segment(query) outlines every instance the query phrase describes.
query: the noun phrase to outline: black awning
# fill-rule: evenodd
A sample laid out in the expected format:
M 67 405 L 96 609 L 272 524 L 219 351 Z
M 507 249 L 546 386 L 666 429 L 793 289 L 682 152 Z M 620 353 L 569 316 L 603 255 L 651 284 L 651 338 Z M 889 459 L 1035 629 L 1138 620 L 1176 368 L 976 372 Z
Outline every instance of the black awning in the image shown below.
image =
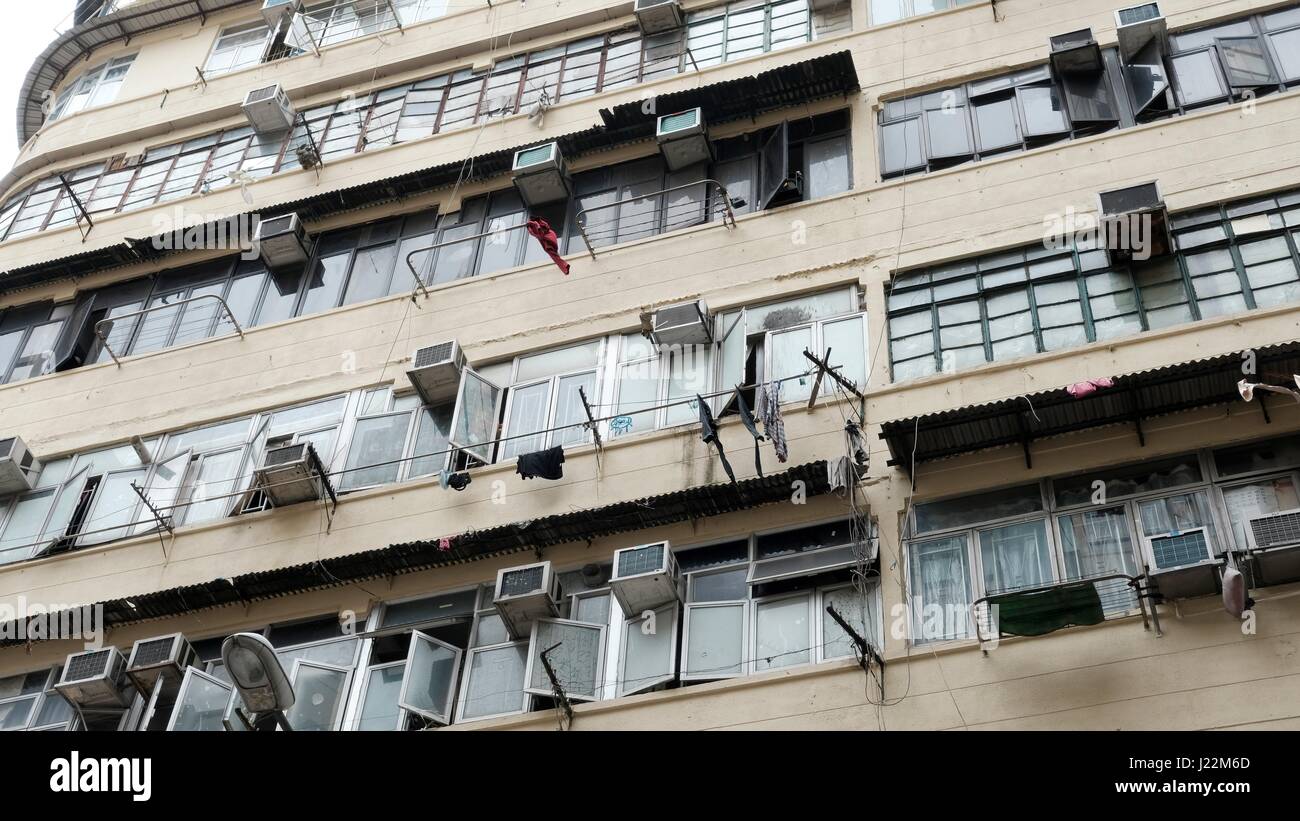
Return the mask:
M 802 481 L 809 497 L 825 494 L 829 489 L 825 460 L 792 467 L 779 473 L 729 484 L 713 484 L 520 522 L 452 536 L 450 549 L 441 549 L 439 538 L 410 542 L 307 563 L 97 603 L 104 607 L 104 626 L 108 628 L 184 614 L 198 610 L 257 601 L 517 553 L 745 510 L 789 499 L 793 482 Z M 0 635 L 21 635 L 14 628 L 0 625 Z M 19 639 L 6 639 L 0 646 L 25 643 Z
M 710 123 L 726 122 L 830 96 L 849 94 L 860 87 L 850 51 L 842 51 L 764 71 L 760 74 L 664 95 L 656 108 L 677 110 L 699 106 L 705 108 Z M 256 211 L 264 219 L 296 211 L 306 221 L 314 221 L 353 210 L 380 205 L 455 185 L 459 178 L 464 182 L 482 180 L 510 173 L 515 150 L 529 144 L 525 143 L 463 160 L 457 160 L 300 199 L 263 206 Z M 72 278 L 173 253 L 156 249 L 168 244 L 143 238 L 0 272 L 0 290 L 15 289 L 55 279 Z M 562 155 L 571 158 L 655 137 L 656 116 L 644 113 L 639 101 L 600 111 L 605 125 L 556 137 Z M 219 221 L 231 221 L 252 211 L 227 216 Z
M 1114 385 L 1082 398 L 1074 398 L 1065 387 L 942 412 L 883 422 L 880 436 L 887 441 L 891 458 L 888 464 L 910 470 L 915 453 L 915 464 L 1001 446 L 1020 444 L 1030 465 L 1029 445 L 1033 440 L 1114 424 L 1133 423 L 1140 444 L 1144 444 L 1141 424 L 1144 419 L 1210 405 L 1242 401 L 1236 384 L 1243 378 L 1241 353 L 1233 353 L 1113 377 Z M 1300 373 L 1300 341 L 1254 349 L 1258 374 L 1266 383 L 1290 380 L 1291 374 Z M 1104 374 L 1085 374 L 1080 378 L 1099 377 Z M 1255 401 L 1260 403 L 1261 395 L 1257 391 Z

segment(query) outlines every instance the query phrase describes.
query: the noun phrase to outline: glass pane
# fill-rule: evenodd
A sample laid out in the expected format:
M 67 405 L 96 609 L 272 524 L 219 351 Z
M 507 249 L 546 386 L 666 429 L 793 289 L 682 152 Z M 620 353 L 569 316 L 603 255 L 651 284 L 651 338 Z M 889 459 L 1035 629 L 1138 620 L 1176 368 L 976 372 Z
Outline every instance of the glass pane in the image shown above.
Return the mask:
M 875 613 L 875 600 L 878 593 L 877 583 L 872 583 L 865 594 L 854 586 L 849 586 L 827 591 L 823 595 L 823 604 L 835 608 L 836 612 L 865 639 L 879 650 L 880 635 Z M 821 618 L 823 635 L 822 659 L 830 659 L 856 656 L 856 645 L 835 619 L 823 609 Z
M 1292 80 L 1300 77 L 1300 27 L 1289 31 L 1280 32 L 1269 35 L 1280 63 L 1281 71 L 1285 79 Z
M 41 531 L 55 499 L 55 490 L 51 489 L 38 494 L 30 495 L 20 500 L 4 524 L 3 534 L 0 538 L 0 564 L 25 560 L 35 554 L 40 540 Z
M 1136 565 L 1123 506 L 1059 517 L 1064 565 L 1067 579 L 1078 579 L 1120 573 L 1135 575 Z
M 888 175 L 919 168 L 924 166 L 921 142 L 920 122 L 917 117 L 905 120 L 886 124 L 881 127 L 882 143 L 882 174 Z
M 475 633 L 472 646 L 480 647 L 503 643 L 509 640 L 509 633 L 501 616 L 496 611 L 489 611 L 478 615 L 475 627 Z
M 506 646 L 474 651 L 469 662 L 469 672 L 461 709 L 461 718 L 468 719 L 520 712 L 526 707 L 528 697 L 524 692 L 524 679 L 528 648 L 527 641 Z
M 498 422 L 497 417 L 500 389 L 471 370 L 466 370 L 462 376 L 452 432 L 451 442 L 485 463 L 491 460 Z
M 688 607 L 688 645 L 684 673 L 695 678 L 716 678 L 743 674 L 744 644 L 744 609 L 747 603 L 723 606 Z
M 771 351 L 770 356 L 771 365 L 769 379 L 781 379 L 807 373 L 811 363 L 802 355 L 804 350 L 813 349 L 813 329 L 806 327 L 774 334 L 770 338 Z M 811 390 L 811 379 L 806 377 L 799 379 L 790 379 L 782 384 L 782 401 L 806 400 Z
M 440 643 L 431 640 L 417 633 L 413 635 L 402 705 L 415 712 L 445 722 L 449 719 L 453 684 L 459 667 L 459 652 Z
M 970 570 L 966 536 L 960 535 L 926 542 L 912 543 L 909 547 L 909 569 L 915 640 L 939 640 L 963 638 L 970 634 L 969 608 L 971 603 Z
M 601 666 L 604 630 L 595 626 L 554 620 L 538 620 L 534 625 L 530 689 L 551 693 L 552 686 L 540 657 L 542 652 L 558 644 L 549 654 L 548 658 L 558 680 L 570 696 L 595 698 L 602 679 Z
M 8 381 L 12 382 L 41 375 L 50 371 L 54 367 L 53 356 L 53 349 L 63 326 L 63 320 L 37 326 L 33 328 L 27 340 L 15 361 Z
M 1217 69 L 1217 61 L 1212 50 L 1205 50 L 1172 57 L 1171 61 L 1180 104 L 1187 106 L 1224 97 L 1227 93 Z
M 1230 85 L 1235 88 L 1246 87 L 1256 87 L 1273 83 L 1275 79 L 1262 42 L 1258 37 L 1220 39 L 1216 41 L 1222 56 Z
M 519 358 L 516 382 L 527 382 L 536 379 L 596 367 L 599 363 L 601 348 L 601 340 L 594 341 Z
M 619 695 L 633 693 L 673 678 L 676 671 L 676 637 L 673 623 L 676 617 L 677 607 L 675 603 L 657 611 L 654 619 L 633 618 L 625 622 L 623 647 L 624 659 L 619 686 Z
M 361 712 L 357 729 L 364 731 L 382 731 L 399 729 L 398 724 L 400 713 L 398 702 L 405 668 L 403 664 L 370 670 L 367 683 L 365 698 L 361 706 Z
M 339 304 L 340 294 L 347 272 L 349 253 L 343 253 L 317 260 L 307 283 L 307 292 L 299 315 L 306 315 L 334 308 Z
M 507 421 L 505 435 L 511 438 L 503 443 L 501 455 L 502 460 L 512 458 L 521 454 L 543 450 L 546 438 L 544 434 L 520 436 L 545 429 L 550 400 L 550 382 L 548 381 L 521 388 L 513 389 L 510 404 L 510 410 Z
M 343 671 L 299 664 L 293 683 L 295 694 L 295 702 L 285 715 L 291 727 L 296 731 L 324 731 L 336 729 L 336 723 L 343 703 L 347 673 Z
M 146 470 L 142 468 L 107 475 L 101 480 L 92 509 L 82 527 L 82 532 L 87 534 L 80 539 L 82 544 L 97 544 L 128 536 L 140 500 L 131 486 L 132 482 L 142 486 Z
M 1069 130 L 1062 101 L 1055 87 L 1051 86 L 1032 86 L 1016 89 L 1023 110 L 1025 134 L 1030 137 L 1056 134 Z
M 755 644 L 755 670 L 760 671 L 807 663 L 810 661 L 809 614 L 809 598 L 801 597 L 758 603 L 756 607 Z
M 960 105 L 925 111 L 927 134 L 929 138 L 928 151 L 930 159 L 965 156 L 973 153 L 968 127 L 967 111 L 965 105 Z
M 244 448 L 209 455 L 203 457 L 195 482 L 195 487 L 191 499 L 192 503 L 185 512 L 184 521 L 187 525 L 223 518 L 233 502 L 228 495 L 235 491 L 240 467 L 243 463 Z
M 1019 128 L 1013 98 L 1008 98 L 975 103 L 975 117 L 978 130 L 981 151 L 988 152 L 1020 144 Z
M 192 669 L 186 673 L 185 683 L 174 712 L 171 729 L 175 731 L 224 731 L 223 719 L 233 691 L 230 686 L 202 675 Z
M 626 418 L 628 424 L 611 424 L 611 436 L 617 436 L 629 433 L 642 432 L 654 429 L 658 412 L 654 410 L 637 412 L 644 408 L 651 408 L 658 403 L 659 387 L 659 361 L 657 357 L 622 366 L 619 370 L 617 413 Z
M 823 347 L 831 349 L 831 359 L 829 364 L 840 367 L 840 375 L 860 386 L 864 384 L 866 377 L 866 363 L 865 340 L 862 317 L 855 317 L 845 320 L 826 323 L 823 327 Z M 833 393 L 837 388 L 830 384 L 830 380 L 823 380 L 824 390 Z
M 63 724 L 72 720 L 75 714 L 73 708 L 62 696 L 55 692 L 49 692 L 45 696 L 42 706 L 33 726 L 42 727 L 58 724 Z
M 930 532 L 969 525 L 981 521 L 986 521 L 1035 512 L 1043 509 L 1041 492 L 1037 484 L 969 495 L 947 500 L 915 505 L 915 523 L 918 532 Z
M 558 385 L 555 415 L 553 427 L 560 428 L 548 439 L 552 444 L 568 446 L 586 441 L 590 435 L 580 425 L 588 419 L 579 393 L 580 389 L 585 392 L 589 402 L 596 402 L 596 377 L 595 372 L 564 377 L 558 380 Z M 593 409 L 593 413 L 599 417 L 599 411 Z
M 38 697 L 34 695 L 29 698 L 8 702 L 0 705 L 0 730 L 10 730 L 25 727 Z
M 355 257 L 342 304 L 350 304 L 388 295 L 390 281 L 393 276 L 396 259 L 396 245 L 390 244 L 358 251 Z
M 1024 588 L 1041 586 L 1051 583 L 1053 575 L 1044 519 L 980 531 L 979 535 L 985 594 L 990 595 Z
M 849 190 L 852 186 L 847 136 L 805 143 L 805 152 L 809 173 L 808 195 L 810 199 L 830 196 Z
M 449 454 L 445 452 L 449 447 L 453 406 L 448 403 L 435 407 L 422 409 L 419 413 L 418 429 L 412 455 L 419 457 L 410 461 L 409 478 L 435 474 L 448 464 Z
M 748 563 L 732 569 L 711 573 L 693 574 L 690 579 L 690 601 L 695 602 L 707 602 L 741 600 L 748 598 Z
M 340 489 L 347 490 L 396 482 L 401 465 L 398 461 L 402 457 L 411 416 L 410 411 L 384 416 L 357 420 L 345 467 L 346 473 L 340 478 Z
M 592 624 L 604 625 L 608 623 L 611 597 L 609 593 L 583 596 L 575 600 L 574 620 Z

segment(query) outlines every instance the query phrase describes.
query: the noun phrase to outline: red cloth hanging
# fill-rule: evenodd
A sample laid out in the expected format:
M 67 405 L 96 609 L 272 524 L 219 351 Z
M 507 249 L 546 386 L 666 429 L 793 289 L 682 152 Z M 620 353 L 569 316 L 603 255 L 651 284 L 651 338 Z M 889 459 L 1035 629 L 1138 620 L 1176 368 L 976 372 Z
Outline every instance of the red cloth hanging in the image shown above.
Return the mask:
M 526 224 L 526 231 L 537 239 L 542 248 L 550 257 L 565 275 L 569 275 L 570 265 L 559 255 L 558 244 L 558 237 L 547 221 L 539 217 L 535 217 L 528 220 Z

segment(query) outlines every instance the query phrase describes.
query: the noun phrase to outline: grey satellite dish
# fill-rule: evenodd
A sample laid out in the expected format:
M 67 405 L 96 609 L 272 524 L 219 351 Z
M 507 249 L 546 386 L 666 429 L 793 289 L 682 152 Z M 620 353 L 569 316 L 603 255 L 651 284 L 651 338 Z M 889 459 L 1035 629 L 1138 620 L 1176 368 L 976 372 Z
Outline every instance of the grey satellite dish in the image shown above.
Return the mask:
M 226 638 L 222 645 L 222 659 L 228 674 L 238 690 L 245 709 L 259 718 L 265 714 L 273 716 L 277 724 L 290 730 L 282 713 L 294 704 L 295 696 L 293 688 L 270 642 L 258 633 L 238 633 Z

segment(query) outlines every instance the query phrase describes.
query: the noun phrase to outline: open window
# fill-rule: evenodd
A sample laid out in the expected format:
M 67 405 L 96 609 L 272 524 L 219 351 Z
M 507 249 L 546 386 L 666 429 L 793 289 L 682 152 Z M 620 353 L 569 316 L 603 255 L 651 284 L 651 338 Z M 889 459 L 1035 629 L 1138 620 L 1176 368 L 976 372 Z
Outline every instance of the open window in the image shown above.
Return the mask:
M 678 643 L 678 603 L 673 602 L 655 609 L 650 616 L 640 613 L 624 620 L 622 626 L 617 695 L 620 697 L 654 689 L 676 679 Z
M 1144 46 L 1132 57 L 1127 60 L 1124 66 L 1124 77 L 1134 109 L 1135 117 L 1140 121 L 1145 113 L 1161 113 L 1173 107 L 1169 97 L 1170 85 L 1169 76 L 1164 62 L 1162 48 L 1159 42 L 1153 40 Z
M 459 676 L 462 653 L 461 649 L 420 631 L 414 631 L 411 636 L 410 648 L 401 681 L 398 703 L 401 708 L 444 725 L 450 722 L 456 685 Z
M 192 450 L 186 450 L 155 465 L 145 493 L 152 504 L 166 517 L 174 517 L 175 508 L 192 458 Z M 142 521 L 133 529 L 136 534 L 152 532 L 160 526 L 156 521 Z
M 347 694 L 349 668 L 328 664 L 297 659 L 294 664 L 290 678 L 295 694 L 294 705 L 284 714 L 289 724 L 295 731 L 327 731 L 337 729 Z
M 760 149 L 761 187 L 759 210 L 767 209 L 777 197 L 787 190 L 798 190 L 799 180 L 791 177 L 789 166 L 789 148 L 788 123 L 782 122 L 773 131 Z
M 513 641 L 472 648 L 467 653 L 463 684 L 457 706 L 457 721 L 483 719 L 523 713 L 528 709 L 532 698 L 525 690 L 525 674 L 528 666 L 530 642 L 526 641 Z M 482 625 L 476 619 L 476 632 Z
M 562 619 L 535 619 L 533 625 L 527 658 L 526 693 L 548 697 L 554 692 L 542 656 L 545 652 L 560 685 L 571 700 L 580 701 L 596 700 L 603 684 L 604 652 L 606 637 L 606 626 Z
M 451 422 L 449 443 L 484 464 L 490 463 L 494 452 L 497 427 L 501 406 L 503 389 L 474 372 L 474 368 L 466 367 L 463 373 Z
M 224 721 L 235 691 L 232 685 L 194 667 L 188 667 L 185 673 L 166 729 L 170 731 L 224 731 Z
M 1276 84 L 1278 79 L 1264 43 L 1258 35 L 1244 37 L 1220 37 L 1215 40 L 1223 65 L 1228 83 L 1233 90 L 1257 88 Z

